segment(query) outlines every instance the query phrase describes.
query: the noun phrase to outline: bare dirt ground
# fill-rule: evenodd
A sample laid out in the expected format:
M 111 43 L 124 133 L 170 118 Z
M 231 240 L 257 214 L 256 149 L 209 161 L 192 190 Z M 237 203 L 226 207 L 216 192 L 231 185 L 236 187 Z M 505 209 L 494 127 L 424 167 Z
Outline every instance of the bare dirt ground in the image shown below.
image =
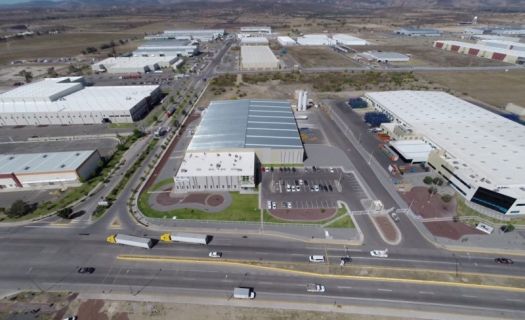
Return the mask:
M 360 65 L 353 61 L 348 57 L 333 50 L 327 47 L 294 46 L 296 47 L 287 47 L 288 54 L 292 55 L 299 63 L 303 67 L 356 67 Z
M 519 70 L 510 70 L 507 72 L 483 72 L 453 73 L 418 73 L 418 75 L 428 81 L 436 83 L 449 88 L 459 93 L 468 95 L 472 97 L 500 108 L 504 108 L 507 103 L 512 102 L 518 105 L 525 106 L 525 92 L 524 88 L 525 78 L 525 71 Z
M 395 241 L 397 238 L 397 231 L 394 226 L 392 220 L 387 216 L 373 216 L 370 218 L 373 218 L 381 230 L 382 234 L 390 241 Z
M 483 234 L 482 232 L 465 224 L 460 222 L 444 221 L 439 221 L 437 222 L 425 222 L 424 224 L 427 229 L 435 236 L 447 238 L 454 240 L 458 240 L 465 235 L 472 234 Z
M 55 319 L 59 320 L 65 317 L 75 315 L 80 319 L 101 320 L 141 320 L 145 319 L 162 320 L 198 320 L 203 319 L 226 320 L 242 320 L 249 319 L 272 320 L 374 320 L 401 319 L 396 317 L 388 317 L 342 314 L 343 313 L 274 309 L 208 305 L 146 302 L 105 300 L 95 299 L 82 299 L 75 293 L 25 293 L 16 295 L 16 299 L 6 298 L 0 301 L 0 318 L 9 320 L 22 319 L 27 320 L 46 319 Z
M 448 203 L 443 202 L 439 196 L 437 195 L 430 197 L 430 196 L 426 187 L 414 187 L 408 192 L 400 194 L 407 203 L 412 203 L 411 207 L 414 212 L 424 218 L 430 218 L 453 217 L 456 211 L 456 202 L 454 198 Z

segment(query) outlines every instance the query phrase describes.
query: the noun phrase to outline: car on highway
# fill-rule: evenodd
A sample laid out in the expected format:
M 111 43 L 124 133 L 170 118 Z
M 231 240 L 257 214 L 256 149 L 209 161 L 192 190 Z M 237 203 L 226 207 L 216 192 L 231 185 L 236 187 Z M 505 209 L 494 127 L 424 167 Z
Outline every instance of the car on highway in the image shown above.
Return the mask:
M 311 283 L 309 284 L 307 284 L 306 288 L 307 292 L 320 293 L 321 293 L 325 292 L 325 288 L 323 285 Z
M 499 258 L 495 258 L 494 261 L 499 264 L 513 264 L 513 260 L 510 260 L 512 259 L 501 257 L 497 257 Z
M 349 263 L 353 260 L 348 256 L 344 257 L 341 257 L 340 260 L 340 266 L 344 266 L 347 263 Z
M 370 255 L 373 257 L 387 258 L 388 256 L 388 249 L 383 249 L 385 250 L 374 250 L 370 251 Z
M 87 273 L 92 274 L 95 270 L 95 268 L 93 267 L 82 267 L 78 269 L 77 272 L 81 274 Z
M 212 251 L 213 252 L 209 252 L 209 257 L 216 258 L 221 258 L 222 256 L 222 252 Z
M 310 263 L 311 262 L 318 263 L 324 263 L 325 261 L 325 257 L 322 255 L 313 255 L 309 256 L 309 258 Z
M 397 223 L 398 222 L 400 222 L 400 219 L 398 215 L 394 212 L 393 211 L 390 215 L 393 220 Z

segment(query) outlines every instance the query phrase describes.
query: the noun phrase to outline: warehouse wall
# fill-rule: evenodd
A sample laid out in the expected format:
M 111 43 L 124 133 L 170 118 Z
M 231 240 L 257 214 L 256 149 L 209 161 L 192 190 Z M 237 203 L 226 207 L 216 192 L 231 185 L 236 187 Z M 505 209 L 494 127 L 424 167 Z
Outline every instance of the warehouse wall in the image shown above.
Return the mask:
M 241 191 L 241 178 L 238 176 L 202 176 L 200 177 L 192 177 L 174 178 L 175 186 L 174 184 L 173 192 L 178 193 L 194 192 L 221 191 Z M 253 179 L 253 175 L 251 178 Z
M 46 188 L 44 187 L 59 187 L 64 184 L 65 185 L 76 185 L 81 184 L 75 171 L 63 171 L 61 172 L 33 173 L 21 174 L 17 172 L 17 176 L 24 188 L 31 187 L 33 188 L 38 187 Z
M 101 158 L 99 153 L 96 149 L 90 156 L 90 157 L 83 162 L 79 167 L 76 172 L 79 178 L 86 180 L 90 178 L 96 171 L 96 170 L 99 166 L 101 161 Z

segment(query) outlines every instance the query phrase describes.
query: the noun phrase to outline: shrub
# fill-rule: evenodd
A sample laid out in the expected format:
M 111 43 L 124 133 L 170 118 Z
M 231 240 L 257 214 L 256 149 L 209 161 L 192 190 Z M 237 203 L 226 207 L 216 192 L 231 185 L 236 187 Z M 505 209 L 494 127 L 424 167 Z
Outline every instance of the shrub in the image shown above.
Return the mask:
M 433 182 L 433 178 L 430 176 L 425 176 L 423 180 L 424 183 L 428 185 L 432 184 Z
M 448 194 L 445 194 L 441 196 L 441 200 L 446 203 L 450 202 L 452 199 L 452 195 Z

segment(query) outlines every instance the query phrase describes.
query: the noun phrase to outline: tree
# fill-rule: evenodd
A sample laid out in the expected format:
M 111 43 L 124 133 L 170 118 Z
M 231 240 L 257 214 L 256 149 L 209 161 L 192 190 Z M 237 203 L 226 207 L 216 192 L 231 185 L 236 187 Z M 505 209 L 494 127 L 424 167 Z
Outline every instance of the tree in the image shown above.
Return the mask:
M 434 179 L 430 176 L 425 176 L 423 180 L 424 183 L 428 185 L 432 184 L 433 180 Z
M 452 199 L 452 195 L 448 194 L 445 194 L 441 196 L 441 200 L 446 203 L 449 203 Z
M 36 209 L 36 207 L 31 205 L 20 199 L 14 202 L 6 213 L 6 215 L 10 218 L 16 218 L 24 216 L 30 213 Z
M 26 83 L 30 83 L 32 81 L 33 77 L 32 73 L 30 72 L 25 72 L 24 75 Z
M 70 214 L 73 212 L 72 208 L 68 207 L 58 210 L 57 215 L 58 216 L 64 219 L 69 219 Z
M 441 186 L 443 183 L 443 179 L 442 179 L 439 177 L 434 177 L 432 181 L 432 183 L 438 186 Z
M 437 193 L 437 188 L 433 186 L 432 186 L 428 188 L 429 197 L 431 197 L 435 194 Z
M 54 67 L 51 67 L 47 69 L 47 72 L 48 76 L 53 77 L 57 77 L 58 75 Z
M 513 224 L 509 223 L 500 227 L 501 231 L 505 233 L 513 231 L 515 228 Z

